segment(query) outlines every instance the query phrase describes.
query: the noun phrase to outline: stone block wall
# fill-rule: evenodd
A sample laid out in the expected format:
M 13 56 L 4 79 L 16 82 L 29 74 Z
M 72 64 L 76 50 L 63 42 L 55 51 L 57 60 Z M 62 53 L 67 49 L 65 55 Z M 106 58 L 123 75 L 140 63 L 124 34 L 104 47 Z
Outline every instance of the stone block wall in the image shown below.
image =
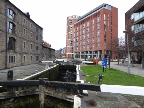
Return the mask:
M 1 0 L 0 3 L 0 55 L 1 59 L 0 64 L 1 64 L 0 69 L 4 69 L 5 68 L 5 64 L 7 64 L 7 68 L 10 68 L 15 66 L 26 65 L 30 64 L 37 63 L 42 59 L 42 47 L 43 33 L 43 28 L 41 27 L 32 20 L 28 15 L 28 13 L 24 13 L 9 1 L 8 1 L 6 5 L 6 0 Z M 9 42 L 9 38 L 13 38 L 15 41 L 15 46 L 14 50 L 10 50 L 6 49 L 6 38 L 8 43 Z M 13 24 L 14 26 L 14 33 L 10 33 L 7 28 L 10 26 L 8 24 L 9 22 Z M 8 9 L 12 10 L 14 13 L 14 19 L 10 18 L 6 12 Z M 15 62 L 11 63 L 9 61 L 9 56 L 15 56 Z M 6 59 L 7 56 L 7 63 L 5 63 Z M 6 52 L 7 50 L 7 54 L 6 56 Z M 7 5 L 7 10 L 6 8 Z

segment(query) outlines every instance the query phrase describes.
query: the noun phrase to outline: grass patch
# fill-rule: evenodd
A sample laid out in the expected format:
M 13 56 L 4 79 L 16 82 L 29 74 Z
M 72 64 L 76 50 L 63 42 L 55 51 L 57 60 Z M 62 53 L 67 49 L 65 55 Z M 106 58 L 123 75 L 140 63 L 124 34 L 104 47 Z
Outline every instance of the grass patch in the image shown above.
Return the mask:
M 94 84 L 98 84 L 98 78 L 96 77 L 92 77 L 94 76 L 98 76 L 100 74 L 104 75 L 104 76 L 100 83 L 103 84 L 114 85 L 118 85 L 133 86 L 140 86 L 144 87 L 144 77 L 139 76 L 131 74 L 129 76 L 128 73 L 124 72 L 114 69 L 112 69 L 112 68 L 108 70 L 107 68 L 105 73 L 104 71 L 103 73 L 102 68 L 103 67 L 99 65 L 95 66 L 91 65 L 93 66 L 81 66 L 81 68 L 83 72 L 83 74 L 87 75 L 91 75 L 90 76 L 86 76 L 86 81 L 91 83 Z

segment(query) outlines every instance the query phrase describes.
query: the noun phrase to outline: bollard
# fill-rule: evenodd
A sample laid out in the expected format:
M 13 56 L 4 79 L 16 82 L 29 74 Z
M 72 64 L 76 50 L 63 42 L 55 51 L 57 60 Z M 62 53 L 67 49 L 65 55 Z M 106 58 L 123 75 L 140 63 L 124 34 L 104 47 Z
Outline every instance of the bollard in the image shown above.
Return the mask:
M 7 80 L 10 81 L 8 80 L 13 80 L 13 70 L 9 70 L 7 73 Z
M 100 79 L 104 78 L 103 77 L 102 73 L 101 75 L 100 73 L 98 76 L 98 84 L 100 84 Z
M 7 73 L 7 79 L 8 81 L 12 81 L 13 79 L 13 70 L 9 70 Z M 7 87 L 7 91 L 9 92 L 13 91 L 13 88 L 11 87 Z

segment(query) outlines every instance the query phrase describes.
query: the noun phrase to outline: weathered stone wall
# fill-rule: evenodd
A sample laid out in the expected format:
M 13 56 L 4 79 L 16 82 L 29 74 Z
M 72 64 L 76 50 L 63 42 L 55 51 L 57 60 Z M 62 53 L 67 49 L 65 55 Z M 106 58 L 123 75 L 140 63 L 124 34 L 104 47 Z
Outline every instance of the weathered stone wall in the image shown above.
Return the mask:
M 1 0 L 0 3 L 0 56 L 3 58 L 0 58 L 0 65 L 0 69 L 4 69 L 5 67 L 5 61 L 6 53 L 1 53 L 3 52 L 1 51 L 6 52 L 6 35 L 8 40 L 9 37 L 13 37 L 15 40 L 15 50 L 7 50 L 7 67 L 10 68 L 16 66 L 25 65 L 34 63 L 38 63 L 42 58 L 42 39 L 43 39 L 42 35 L 43 29 L 38 25 L 24 13 L 15 6 L 10 2 L 8 2 L 7 7 L 9 9 L 13 10 L 13 11 L 15 14 L 14 19 L 9 18 L 6 14 L 7 9 L 6 8 L 6 0 Z M 14 24 L 15 26 L 15 33 L 12 33 L 6 32 L 6 20 L 7 18 L 7 23 L 10 22 Z M 13 63 L 9 63 L 9 56 L 15 56 L 15 62 Z M 24 41 L 25 43 L 25 48 L 24 45 Z M 35 58 L 38 56 L 38 59 Z M 24 57 L 25 55 L 25 59 L 24 61 Z
M 144 96 L 132 95 L 125 95 L 127 94 L 123 95 L 124 97 L 130 101 L 133 101 L 139 105 L 143 108 L 144 108 Z
M 6 43 L 5 45 L 6 41 L 6 37 L 5 39 L 6 33 L 5 34 L 6 29 L 6 25 L 5 22 L 6 24 L 5 13 L 5 0 L 0 0 L 0 69 L 5 68 L 5 51 L 6 45 L 5 47 Z
M 44 46 L 42 48 L 42 60 L 54 60 L 55 58 L 55 50 L 50 48 L 48 48 Z

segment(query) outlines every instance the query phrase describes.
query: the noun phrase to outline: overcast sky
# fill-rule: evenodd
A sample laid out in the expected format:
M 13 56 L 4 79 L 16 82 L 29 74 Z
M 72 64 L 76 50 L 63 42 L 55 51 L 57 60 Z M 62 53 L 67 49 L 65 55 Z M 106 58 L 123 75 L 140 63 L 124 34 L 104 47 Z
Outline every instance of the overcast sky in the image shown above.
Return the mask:
M 51 44 L 52 48 L 56 49 L 57 50 L 66 46 L 66 20 L 67 16 L 76 15 L 81 16 L 90 11 L 96 7 L 102 4 L 102 3 L 106 3 L 113 6 L 118 8 L 118 36 L 124 36 L 123 31 L 124 29 L 125 31 L 125 12 L 127 12 L 132 6 L 136 4 L 139 0 L 96 0 L 10 0 L 12 3 L 22 11 L 25 12 L 29 12 L 30 14 L 31 19 L 43 28 L 43 39 L 47 42 Z

